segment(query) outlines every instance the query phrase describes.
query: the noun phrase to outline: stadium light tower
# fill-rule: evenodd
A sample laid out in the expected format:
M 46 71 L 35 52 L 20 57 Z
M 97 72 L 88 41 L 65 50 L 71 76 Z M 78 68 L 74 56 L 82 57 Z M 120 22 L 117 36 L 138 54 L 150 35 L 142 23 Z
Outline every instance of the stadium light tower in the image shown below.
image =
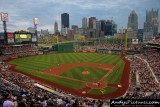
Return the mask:
M 126 33 L 125 36 L 125 50 L 127 50 L 127 45 L 128 33 Z
M 7 27 L 6 22 L 8 22 L 8 13 L 2 12 L 1 13 L 1 21 L 3 22 L 4 34 L 4 44 L 8 43 L 7 42 Z
M 34 21 L 35 33 L 36 39 L 38 37 L 37 32 L 38 19 L 36 16 L 33 21 Z M 37 43 L 36 42 L 36 44 L 37 44 Z
M 37 31 L 38 19 L 36 16 L 34 19 L 34 21 L 35 33 L 37 37 Z
M 127 44 L 128 46 L 128 42 L 127 39 L 128 41 L 128 36 L 131 34 L 132 30 L 133 29 L 129 27 L 127 30 L 125 37 L 125 49 L 126 51 L 128 49 Z

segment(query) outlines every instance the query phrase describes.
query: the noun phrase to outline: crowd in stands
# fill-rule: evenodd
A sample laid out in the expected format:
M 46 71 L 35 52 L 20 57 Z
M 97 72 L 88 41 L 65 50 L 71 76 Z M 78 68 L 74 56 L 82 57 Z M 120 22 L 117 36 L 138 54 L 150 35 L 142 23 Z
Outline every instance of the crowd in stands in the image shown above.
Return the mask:
M 98 44 L 97 46 L 87 47 L 82 47 L 78 46 L 80 47 L 75 47 L 74 50 L 74 52 L 82 52 L 83 50 L 87 50 L 85 51 L 90 52 L 90 50 L 102 50 L 106 51 L 119 50 L 124 50 L 125 48 L 126 47 L 122 44 L 109 44 L 106 43 L 102 44 Z M 136 51 L 141 49 L 143 47 L 140 45 L 132 44 L 128 44 L 127 47 L 128 50 L 131 50 Z
M 99 44 L 98 46 L 97 44 L 97 49 L 101 49 L 114 50 L 120 50 L 124 49 L 124 45 L 120 44 Z
M 152 69 L 152 70 L 156 76 L 159 82 L 160 82 L 160 59 L 159 55 L 160 57 L 160 52 L 158 52 L 154 50 L 149 50 L 144 54 L 138 54 L 137 56 L 141 57 L 141 58 L 146 60 L 149 64 Z
M 149 40 L 148 43 L 154 43 L 155 45 L 155 43 L 160 45 L 160 38 L 156 38 Z
M 73 51 L 74 49 L 74 52 L 95 52 L 96 50 L 96 49 L 93 45 L 92 47 L 90 46 L 86 47 L 74 47 Z
M 99 44 L 98 46 L 97 44 L 97 49 L 101 49 L 112 50 L 121 50 L 125 49 L 125 46 L 122 44 Z M 141 45 L 132 44 L 128 44 L 127 47 L 128 50 L 140 50 L 141 46 Z
M 4 62 L 3 61 L 0 65 L 0 107 L 7 107 L 6 104 L 14 105 L 14 107 L 108 107 L 109 103 L 107 100 L 93 99 L 84 98 L 76 96 L 62 90 L 55 88 L 55 87 L 40 83 L 38 81 L 34 80 L 31 78 L 22 74 L 14 72 L 9 70 L 10 65 Z M 151 50 L 144 53 L 136 55 L 128 56 L 127 57 L 129 61 L 130 59 L 131 65 L 131 74 L 130 86 L 127 92 L 123 97 L 125 99 L 160 99 L 160 86 L 159 84 L 160 80 L 160 54 L 156 51 Z M 25 46 L 13 47 L 7 47 L 2 50 L 2 60 L 7 60 L 17 55 L 23 57 L 27 55 L 25 54 L 33 55 L 31 54 L 36 54 L 38 50 L 36 46 L 32 45 L 23 45 Z M 124 46 L 119 44 L 101 44 L 94 48 L 89 48 L 92 49 L 97 49 L 120 50 L 124 48 Z M 35 83 L 41 84 L 55 91 L 54 93 L 41 88 L 35 85 Z M 136 45 L 129 45 L 128 49 L 132 50 L 136 50 L 142 48 Z M 140 84 L 141 85 L 137 85 L 137 79 L 136 75 L 137 75 L 139 76 L 138 80 Z M 156 80 L 154 76 L 151 71 L 151 70 L 153 71 L 155 75 L 158 80 L 158 83 Z M 146 60 L 151 68 L 152 69 L 150 70 L 147 64 L 144 60 Z M 83 50 L 83 48 L 74 48 L 77 50 Z M 56 94 L 60 92 L 60 95 Z
M 128 56 L 129 61 L 130 59 L 131 65 L 131 77 L 130 86 L 128 92 L 126 94 L 125 98 L 128 99 L 147 99 L 145 98 L 152 99 L 160 99 L 160 83 L 159 85 L 160 79 L 157 82 L 156 79 L 151 70 L 150 69 L 149 66 L 150 66 L 153 70 L 155 74 L 155 75 L 159 77 L 160 71 L 160 58 L 159 60 L 160 53 L 159 53 L 155 51 L 154 52 L 152 51 L 153 52 L 149 52 L 146 54 L 141 54 L 132 56 Z M 137 80 L 136 76 L 136 72 L 138 74 L 139 78 L 138 78 L 139 80 Z M 144 59 L 148 60 L 146 62 L 142 59 Z M 139 81 L 140 84 L 138 86 L 137 83 Z M 147 64 L 148 61 L 149 65 Z M 143 58 L 141 59 L 139 58 Z M 139 57 L 136 57 L 137 56 Z
M 1 51 L 3 55 L 2 56 L 2 60 L 7 60 L 11 58 L 23 57 L 28 56 L 34 55 L 37 54 L 38 50 L 38 49 L 35 45 L 31 44 L 33 45 L 27 45 L 29 44 L 25 45 L 20 45 L 6 46 L 2 48 L 4 49 L 1 49 Z
M 42 84 L 22 74 L 14 72 L 9 70 L 9 65 L 3 62 L 3 63 L 0 64 L 1 69 L 5 69 L 0 71 L 0 88 L 0 107 L 4 106 L 5 107 L 9 107 L 5 105 L 10 104 L 15 106 L 13 107 L 107 107 L 107 106 L 109 103 L 105 100 L 97 100 L 93 99 L 83 98 L 77 96 L 53 87 L 52 86 L 48 86 L 44 84 L 43 85 L 48 87 L 58 93 L 62 93 L 64 95 L 59 95 L 48 91 L 34 85 L 35 83 Z

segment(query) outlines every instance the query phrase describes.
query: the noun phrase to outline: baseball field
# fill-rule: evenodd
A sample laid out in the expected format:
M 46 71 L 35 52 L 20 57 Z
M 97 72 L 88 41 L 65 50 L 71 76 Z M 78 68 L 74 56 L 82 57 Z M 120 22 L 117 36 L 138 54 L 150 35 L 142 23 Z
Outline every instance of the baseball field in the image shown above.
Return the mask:
M 15 66 L 15 70 L 23 73 L 33 77 L 39 78 L 41 81 L 44 80 L 50 83 L 53 83 L 53 85 L 59 88 L 66 89 L 66 91 L 72 92 L 75 94 L 77 93 L 78 95 L 82 94 L 84 97 L 84 95 L 93 96 L 105 96 L 116 93 L 119 89 L 123 87 L 121 81 L 122 83 L 123 72 L 126 64 L 124 60 L 122 60 L 120 55 L 105 54 L 91 53 L 59 53 L 57 54 L 48 54 L 40 55 L 29 57 L 21 58 L 10 61 L 9 63 Z

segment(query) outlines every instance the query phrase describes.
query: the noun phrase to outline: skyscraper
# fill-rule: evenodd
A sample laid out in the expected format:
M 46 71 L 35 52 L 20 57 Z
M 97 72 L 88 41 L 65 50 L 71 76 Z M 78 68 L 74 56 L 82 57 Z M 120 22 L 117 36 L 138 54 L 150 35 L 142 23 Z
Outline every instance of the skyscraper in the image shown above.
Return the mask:
M 100 26 L 101 32 L 101 34 L 102 32 L 104 37 L 104 35 L 107 36 L 112 36 L 117 33 L 117 24 L 114 24 L 116 23 L 112 20 L 106 20 L 108 21 L 104 20 L 100 20 L 100 24 L 101 28 Z
M 96 17 L 90 17 L 89 20 L 89 28 L 92 29 L 93 29 L 93 22 L 97 21 L 96 20 Z
M 129 38 L 135 38 L 133 39 L 137 38 L 138 32 L 138 17 L 135 11 L 133 9 L 128 18 L 128 28 L 131 28 L 133 35 L 132 37 Z
M 99 31 L 101 30 L 101 22 L 97 20 L 98 21 L 96 21 L 92 24 L 94 25 L 93 28 Z
M 72 28 L 74 30 L 78 29 L 78 25 L 72 25 L 71 29 Z
M 159 22 L 158 21 L 158 9 L 154 11 L 153 9 L 150 11 L 146 10 L 146 21 L 144 23 L 144 32 L 150 32 L 151 33 L 152 31 L 153 35 L 157 35 L 158 33 Z
M 82 20 L 82 27 L 83 29 L 87 29 L 87 24 L 88 26 L 87 22 L 87 18 L 85 16 Z
M 109 36 L 115 36 L 113 35 L 117 33 L 117 24 L 114 24 L 116 23 L 112 20 L 107 20 L 105 23 L 105 28 L 104 35 Z
M 105 30 L 105 28 L 106 20 L 100 20 L 101 24 L 101 31 L 104 32 Z
M 58 24 L 55 20 L 54 27 L 54 34 L 57 34 L 58 32 Z
M 101 22 L 97 20 L 98 21 L 94 21 L 93 24 L 93 29 L 95 29 L 96 33 L 96 38 L 99 37 L 100 37 L 101 27 Z
M 61 28 L 69 28 L 69 14 L 68 13 L 65 13 L 61 14 Z

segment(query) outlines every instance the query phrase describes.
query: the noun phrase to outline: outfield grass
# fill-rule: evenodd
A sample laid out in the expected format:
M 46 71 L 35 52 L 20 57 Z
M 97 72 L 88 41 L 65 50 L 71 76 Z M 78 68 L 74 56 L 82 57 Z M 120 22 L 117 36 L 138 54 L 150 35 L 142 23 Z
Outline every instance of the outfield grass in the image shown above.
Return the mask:
M 12 61 L 9 63 L 13 64 L 26 68 L 35 70 L 36 71 L 43 71 L 50 68 L 58 65 L 59 64 L 73 63 L 81 61 L 79 62 L 90 62 L 105 63 L 109 64 L 116 65 L 117 61 L 120 60 L 121 60 L 119 55 L 111 55 L 101 54 L 85 53 L 63 53 L 61 54 L 50 54 L 40 55 L 32 57 L 20 58 Z
M 77 89 L 77 90 L 82 88 L 85 87 L 85 82 L 83 82 L 75 81 L 64 78 L 60 78 L 44 74 L 43 75 L 43 71 L 58 65 L 71 63 L 84 62 L 92 62 L 108 64 L 114 65 L 112 66 L 118 65 L 117 69 L 116 69 L 104 80 L 108 83 L 116 84 L 120 82 L 124 67 L 125 63 L 120 57 L 120 55 L 103 54 L 91 53 L 61 53 L 59 54 L 48 54 L 33 56 L 31 57 L 21 58 L 14 60 L 10 61 L 9 63 L 17 65 L 16 68 L 17 69 L 24 72 L 31 74 L 50 81 L 54 82 L 73 89 Z M 67 77 L 74 78 L 81 80 L 90 81 L 98 80 L 109 71 L 106 71 L 98 68 L 86 67 L 77 67 L 63 73 L 62 75 Z M 88 78 L 86 74 L 86 77 L 82 76 L 81 71 L 88 69 L 89 72 L 91 72 L 91 76 L 88 76 Z M 91 93 L 94 93 L 95 90 L 92 90 Z M 108 90 L 108 89 L 109 88 L 105 89 Z

